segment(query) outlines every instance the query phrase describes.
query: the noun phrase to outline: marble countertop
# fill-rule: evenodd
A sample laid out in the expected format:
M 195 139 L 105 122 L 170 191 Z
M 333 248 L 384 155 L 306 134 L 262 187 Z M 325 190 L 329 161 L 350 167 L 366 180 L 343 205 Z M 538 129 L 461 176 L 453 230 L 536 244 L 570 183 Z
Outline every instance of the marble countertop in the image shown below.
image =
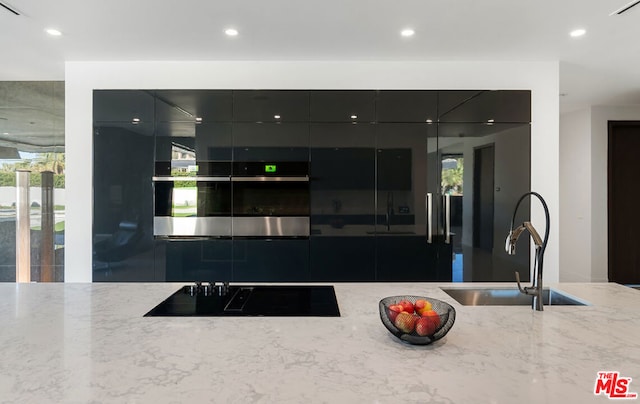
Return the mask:
M 486 286 L 491 284 L 390 283 L 335 284 L 341 318 L 210 317 L 188 318 L 142 317 L 145 313 L 176 290 L 181 284 L 158 283 L 154 284 L 0 284 L 0 403 L 184 403 L 191 402 L 234 403 L 402 403 L 608 403 L 606 396 L 595 396 L 593 390 L 598 370 L 619 371 L 621 376 L 633 378 L 629 390 L 640 393 L 640 291 L 613 284 L 560 284 L 551 286 L 592 303 L 588 306 L 551 306 L 538 313 L 528 307 L 462 306 L 442 291 L 439 286 L 469 287 Z M 410 346 L 394 338 L 380 322 L 377 303 L 383 297 L 403 294 L 422 295 L 450 302 L 457 310 L 456 323 L 446 337 L 429 346 Z

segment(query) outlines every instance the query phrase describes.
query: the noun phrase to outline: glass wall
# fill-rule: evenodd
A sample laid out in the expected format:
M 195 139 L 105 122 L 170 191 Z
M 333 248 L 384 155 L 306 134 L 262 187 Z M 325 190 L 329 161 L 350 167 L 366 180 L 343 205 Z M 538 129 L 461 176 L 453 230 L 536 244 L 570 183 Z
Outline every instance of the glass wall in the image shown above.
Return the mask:
M 36 81 L 20 82 L 0 82 L 0 282 L 16 282 L 16 256 L 20 256 L 20 266 L 29 281 L 64 281 L 65 180 L 64 119 L 64 81 Z M 16 184 L 16 171 L 28 171 L 24 178 L 28 178 L 28 198 L 21 205 Z M 21 206 L 26 207 L 24 216 L 26 225 L 20 228 L 30 231 L 17 232 L 17 212 Z M 16 254 L 20 248 L 28 248 L 29 254 Z M 17 236 L 23 236 L 18 243 Z

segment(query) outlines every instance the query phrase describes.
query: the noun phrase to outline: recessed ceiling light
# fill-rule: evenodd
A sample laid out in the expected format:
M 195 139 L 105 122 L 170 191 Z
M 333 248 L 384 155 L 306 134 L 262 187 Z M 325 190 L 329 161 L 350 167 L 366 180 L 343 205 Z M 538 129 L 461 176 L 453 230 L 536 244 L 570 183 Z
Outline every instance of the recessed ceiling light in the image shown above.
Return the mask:
M 427 119 L 426 122 L 427 123 L 431 124 L 433 121 L 432 119 Z
M 61 31 L 60 31 L 56 29 L 50 28 L 45 30 L 46 33 L 52 36 L 60 36 L 62 35 Z
M 281 116 L 276 114 L 275 116 L 274 114 L 274 118 L 276 119 L 280 119 L 281 117 Z
M 486 122 L 491 123 L 495 122 L 494 121 L 494 119 L 490 119 Z
M 570 32 L 570 34 L 571 37 L 578 37 L 582 36 L 586 34 L 586 30 L 584 29 L 576 29 Z
M 238 30 L 231 28 L 229 28 L 224 31 L 227 36 L 237 36 L 239 34 Z
M 358 118 L 357 115 L 351 115 L 350 118 L 353 119 L 357 119 Z
M 401 32 L 401 35 L 404 37 L 410 37 L 414 35 L 415 33 L 416 32 L 412 29 L 408 28 L 407 29 L 403 29 Z
M 195 120 L 196 122 L 201 123 L 202 121 L 202 117 L 196 117 Z

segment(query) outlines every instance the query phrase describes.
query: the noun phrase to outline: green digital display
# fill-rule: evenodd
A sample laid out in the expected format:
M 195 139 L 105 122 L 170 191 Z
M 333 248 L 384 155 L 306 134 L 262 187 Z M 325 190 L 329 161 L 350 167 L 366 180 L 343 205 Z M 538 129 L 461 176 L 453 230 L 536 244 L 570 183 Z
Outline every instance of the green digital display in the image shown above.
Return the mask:
M 265 173 L 275 173 L 277 170 L 277 166 L 275 165 L 265 165 Z

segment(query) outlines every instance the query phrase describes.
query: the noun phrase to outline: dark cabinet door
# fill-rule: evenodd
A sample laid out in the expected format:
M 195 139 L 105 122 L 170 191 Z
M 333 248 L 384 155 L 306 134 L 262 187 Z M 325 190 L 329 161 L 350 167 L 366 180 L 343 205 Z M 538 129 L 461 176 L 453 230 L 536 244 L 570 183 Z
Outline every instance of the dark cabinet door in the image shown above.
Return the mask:
M 514 271 L 518 271 L 525 280 L 529 275 L 529 238 L 520 238 L 517 255 L 511 256 L 506 254 L 503 248 L 505 238 L 509 230 L 513 210 L 519 197 L 530 190 L 530 91 L 510 91 L 439 91 L 439 107 L 438 138 L 434 161 L 438 164 L 438 191 L 443 197 L 439 199 L 444 234 L 449 234 L 448 240 L 453 254 L 452 264 L 455 281 L 511 281 L 515 280 Z M 529 204 L 523 204 L 516 219 L 517 224 L 529 219 Z M 448 197 L 448 206 L 440 201 Z
M 531 119 L 531 92 L 527 90 L 452 90 L 450 91 L 438 91 L 438 122 L 485 123 L 529 123 Z
M 94 91 L 93 184 L 93 253 L 93 281 L 156 281 L 153 256 L 153 194 L 152 187 L 154 144 L 154 96 L 144 91 L 109 91 Z
M 438 178 L 428 160 L 429 156 L 428 149 L 436 144 L 435 126 L 425 122 L 420 123 L 379 123 L 376 127 L 377 151 L 377 161 L 376 192 L 377 196 L 376 223 L 376 281 L 451 281 L 450 254 L 446 254 L 446 248 L 438 231 L 436 195 L 432 193 L 433 183 Z
M 355 90 L 321 90 L 310 92 L 310 122 L 321 123 L 319 122 L 334 123 L 349 123 L 353 122 L 370 123 L 375 121 L 375 106 L 376 92 L 367 90 L 363 91 Z
M 231 134 L 232 91 L 200 90 L 163 90 L 154 92 L 155 118 L 154 120 L 156 175 L 223 175 L 229 175 L 230 169 L 232 138 Z
M 310 189 L 311 195 L 310 279 L 320 281 L 334 281 L 375 280 L 375 138 L 374 125 L 359 123 L 311 123 L 311 178 Z
M 376 121 L 380 123 L 428 123 L 437 121 L 437 109 L 438 91 L 410 90 L 384 90 L 377 93 L 376 108 Z
M 310 237 L 310 281 L 328 281 L 352 282 L 361 281 L 365 282 L 375 280 L 375 258 L 376 239 L 372 235 L 360 236 L 342 236 L 328 235 L 322 236 L 318 235 Z
M 380 191 L 410 191 L 413 187 L 413 167 L 412 163 L 413 155 L 411 148 L 391 147 L 379 147 L 376 154 L 377 160 L 376 168 L 377 172 L 377 189 Z
M 237 282 L 303 282 L 309 280 L 309 240 L 305 238 L 299 239 L 233 239 L 233 280 Z
M 439 281 L 450 282 L 452 278 L 452 269 L 451 265 L 452 253 L 451 245 L 444 243 L 441 236 L 434 237 L 432 244 L 427 244 L 423 236 L 407 235 L 393 235 L 379 234 L 376 238 L 377 281 Z
M 309 122 L 309 92 L 304 90 L 237 90 L 233 92 L 233 122 L 260 123 L 276 123 Z
M 165 272 L 167 281 L 204 282 L 228 281 L 232 280 L 232 239 L 210 239 L 208 240 L 156 240 L 157 270 Z
M 233 126 L 233 161 L 238 162 L 279 162 L 288 161 L 309 162 L 309 92 L 296 90 L 248 91 L 234 91 Z
M 233 123 L 233 162 L 309 162 L 309 125 L 305 123 Z

